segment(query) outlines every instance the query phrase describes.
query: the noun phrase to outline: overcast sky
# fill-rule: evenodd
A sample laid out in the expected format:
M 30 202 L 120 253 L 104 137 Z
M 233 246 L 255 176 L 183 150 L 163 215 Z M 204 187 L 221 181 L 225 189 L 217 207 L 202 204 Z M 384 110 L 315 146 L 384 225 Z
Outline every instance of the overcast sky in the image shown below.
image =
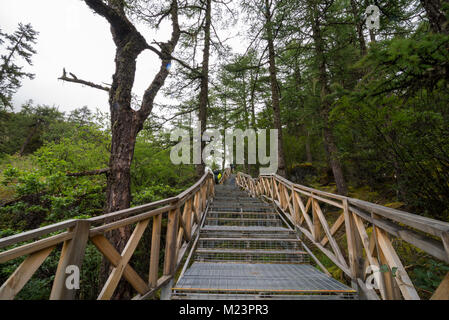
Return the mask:
M 16 110 L 27 100 L 32 99 L 37 104 L 42 104 L 58 106 L 60 111 L 69 111 L 86 105 L 93 110 L 97 107 L 104 112 L 108 111 L 108 96 L 105 92 L 71 83 L 64 83 L 58 80 L 64 67 L 79 78 L 98 83 L 111 83 L 114 70 L 114 60 L 115 48 L 107 21 L 92 12 L 82 0 L 0 0 L 0 27 L 4 32 L 11 33 L 16 29 L 18 23 L 31 23 L 35 30 L 39 32 L 36 48 L 37 53 L 33 58 L 33 66 L 27 66 L 26 71 L 36 74 L 35 80 L 24 80 L 23 85 L 16 94 L 13 101 Z M 160 59 L 154 54 L 147 50 L 139 56 L 134 92 L 141 96 L 160 66 Z M 150 43 L 154 38 L 159 41 L 168 39 L 171 33 L 171 27 L 169 22 L 156 33 L 145 26 L 138 26 L 139 30 Z

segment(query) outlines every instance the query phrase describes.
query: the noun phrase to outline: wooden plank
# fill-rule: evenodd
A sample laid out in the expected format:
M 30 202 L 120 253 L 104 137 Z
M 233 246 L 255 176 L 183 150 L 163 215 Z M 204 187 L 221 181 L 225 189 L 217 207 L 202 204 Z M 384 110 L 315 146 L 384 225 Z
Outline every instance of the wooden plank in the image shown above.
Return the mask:
M 355 228 L 349 209 L 348 203 L 345 199 L 343 202 L 343 212 L 337 220 L 332 227 L 330 231 L 332 236 L 334 235 L 343 223 L 345 223 L 347 242 L 349 263 L 349 267 L 351 271 L 352 275 L 352 279 L 353 281 L 360 276 L 357 271 L 359 270 L 357 254 L 362 254 L 362 252 L 356 252 L 357 247 L 355 242 L 356 240 L 355 238 L 356 234 L 354 228 Z M 341 222 L 337 221 L 342 218 Z M 323 241 L 322 240 L 323 247 L 324 246 Z
M 147 220 L 159 214 L 167 212 L 172 209 L 176 207 L 172 205 L 163 207 L 131 217 L 122 219 L 114 222 L 110 223 L 91 229 L 90 234 L 91 237 L 106 233 L 106 232 L 123 227 L 145 220 Z
M 378 242 L 383 253 L 385 257 L 388 262 L 390 269 L 397 268 L 396 275 L 395 279 L 405 299 L 410 300 L 418 300 L 420 299 L 412 282 L 411 281 L 391 243 L 384 231 L 376 228 L 376 233 Z
M 140 214 L 152 211 L 159 207 L 172 204 L 178 200 L 175 196 L 171 198 L 165 199 L 151 203 L 131 208 L 122 210 L 115 212 L 96 217 L 91 218 L 86 220 L 91 222 L 92 225 L 103 223 L 107 223 L 108 221 L 112 221 L 121 220 L 128 217 L 132 215 Z
M 342 227 L 345 222 L 345 215 L 343 212 L 334 223 L 330 229 L 331 235 L 334 236 L 337 231 Z M 327 235 L 322 239 L 321 244 L 321 245 L 325 246 L 329 240 L 328 239 Z
M 74 226 L 77 220 L 69 220 L 54 224 L 37 229 L 32 230 L 0 239 L 0 249 L 11 245 L 26 241 L 35 239 L 42 236 L 58 231 L 66 229 Z
M 373 218 L 367 214 L 353 207 L 349 209 L 365 220 L 370 222 L 374 225 L 386 231 L 390 234 L 407 242 L 443 261 L 449 263 L 449 254 L 446 254 L 445 249 L 441 243 L 429 237 L 423 235 L 412 230 L 406 229 L 380 216 L 376 215 L 376 218 Z
M 351 273 L 349 269 L 341 263 L 333 253 L 325 248 L 319 243 L 314 241 L 313 238 L 312 234 L 306 229 L 300 226 L 298 226 L 298 228 L 315 246 L 321 251 L 338 267 L 347 275 L 351 278 Z
M 186 223 L 184 219 L 183 215 L 180 214 L 179 217 L 180 229 L 180 233 L 178 233 L 182 236 L 180 237 L 184 237 L 186 241 L 190 241 L 190 234 L 189 234 L 186 232 L 187 228 Z
M 0 263 L 4 263 L 10 260 L 39 251 L 47 248 L 52 247 L 67 240 L 72 238 L 73 233 L 68 231 L 63 233 L 43 239 L 11 249 L 0 253 Z
M 340 248 L 330 231 L 329 228 L 328 224 L 320 207 L 317 201 L 314 201 L 315 207 L 315 212 L 317 215 L 323 229 L 329 240 L 329 242 L 335 254 L 339 260 L 345 267 L 349 268 L 346 261 L 345 260 Z
M 313 198 L 313 194 L 312 196 L 312 200 L 311 204 L 312 208 L 312 213 L 313 221 L 312 219 L 313 225 L 312 234 L 315 242 L 320 242 L 321 234 L 321 228 L 318 215 L 316 211 L 316 207 L 315 202 L 316 202 Z
M 362 221 L 357 215 L 353 215 L 354 221 L 359 234 L 368 259 L 370 265 L 373 265 L 379 267 L 379 264 L 376 258 L 373 257 L 369 238 Z M 374 243 L 374 241 L 371 242 Z
M 13 300 L 14 298 L 21 290 L 31 278 L 36 271 L 50 254 L 56 246 L 53 246 L 34 253 L 26 258 L 19 266 L 9 278 L 3 284 L 0 289 L 0 300 Z
M 430 300 L 449 300 L 449 272 L 448 272 L 437 289 L 432 296 Z
M 158 273 L 159 269 L 160 249 L 161 228 L 162 222 L 162 213 L 160 215 L 153 217 L 153 228 L 152 232 L 151 251 L 150 255 L 149 278 L 149 283 L 150 287 L 154 287 L 157 285 Z
M 291 191 L 292 193 L 293 211 L 293 221 L 297 224 L 301 224 L 300 221 L 300 216 L 303 216 L 300 214 L 300 210 L 301 210 L 296 196 L 297 196 L 296 192 L 292 189 Z
M 314 194 L 314 199 L 317 200 L 324 202 L 338 208 L 343 209 L 343 205 L 337 202 L 321 197 Z
M 120 255 L 113 245 L 102 235 L 99 235 L 90 239 L 97 248 L 114 267 L 118 265 L 121 259 Z M 141 294 L 143 294 L 150 289 L 146 283 L 129 264 L 125 266 L 123 273 L 123 277 L 132 285 L 135 290 Z
M 446 254 L 448 261 L 449 259 L 449 232 L 443 232 L 441 236 L 443 244 Z
M 75 299 L 76 289 L 68 289 L 66 285 L 66 268 L 71 265 L 78 267 L 79 271 L 81 269 L 85 251 L 89 237 L 90 222 L 86 220 L 78 220 L 73 230 L 73 237 L 65 242 L 61 253 L 50 296 L 50 300 L 71 300 Z
M 175 209 L 170 211 L 168 217 L 167 230 L 165 251 L 164 266 L 164 275 L 168 276 L 169 275 L 173 275 L 173 273 L 176 261 L 176 254 L 177 248 L 176 248 L 178 225 L 179 217 L 178 219 L 179 209 Z
M 372 213 L 388 218 L 397 222 L 402 223 L 408 226 L 433 235 L 441 238 L 441 234 L 449 230 L 449 223 L 440 221 L 433 219 L 390 208 L 360 200 L 354 199 L 349 199 L 349 202 L 353 205 Z
M 190 198 L 186 203 L 184 208 L 184 212 L 185 220 L 186 232 L 190 242 L 192 231 L 192 199 Z
M 149 223 L 149 219 L 147 219 L 138 223 L 135 228 L 131 236 L 124 249 L 119 262 L 114 268 L 110 274 L 105 284 L 98 297 L 99 300 L 109 300 L 112 296 L 123 274 L 123 272 L 138 245 L 139 242 L 145 230 Z
M 382 218 L 373 218 L 373 224 L 394 236 L 403 240 L 413 245 L 431 255 L 445 262 L 449 263 L 449 255 L 447 255 L 443 244 L 434 239 L 425 236 L 412 230 L 407 229 L 400 227 L 394 223 Z
M 381 274 L 383 278 L 383 282 L 385 287 L 386 299 L 389 300 L 402 300 L 402 296 L 400 291 L 398 287 L 397 286 L 396 282 L 393 278 L 393 273 L 389 270 L 387 271 L 382 271 Z M 380 265 L 389 267 L 389 263 L 382 250 L 380 250 L 379 255 L 380 261 Z
M 308 211 L 310 207 L 312 202 L 312 198 L 309 198 L 305 208 L 304 207 L 303 203 L 299 195 L 296 194 L 295 196 L 297 201 L 300 206 L 302 213 L 307 225 L 309 228 L 310 232 L 312 232 L 313 228 L 313 224 L 311 219 L 308 213 Z

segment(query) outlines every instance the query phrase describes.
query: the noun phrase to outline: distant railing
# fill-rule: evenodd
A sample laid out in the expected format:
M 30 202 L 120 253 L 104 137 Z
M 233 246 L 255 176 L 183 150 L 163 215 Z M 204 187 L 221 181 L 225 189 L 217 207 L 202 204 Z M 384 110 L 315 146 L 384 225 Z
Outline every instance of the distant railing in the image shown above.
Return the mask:
M 236 179 L 238 185 L 256 197 L 261 196 L 274 203 L 300 232 L 321 251 L 352 280 L 353 286 L 357 286 L 360 293 L 369 299 L 395 299 L 418 300 L 420 297 L 389 237 L 400 239 L 444 262 L 449 263 L 449 223 L 436 220 L 375 204 L 314 189 L 293 183 L 277 175 L 264 175 L 256 179 L 239 172 Z M 449 272 L 434 293 L 431 299 L 449 299 Z M 331 227 L 328 218 L 323 212 L 323 204 L 335 208 L 341 212 Z M 367 278 L 373 270 L 379 270 L 378 291 L 367 285 Z M 335 236 L 337 232 L 344 232 L 347 240 L 338 242 Z M 387 270 L 381 266 L 389 266 Z M 372 226 L 372 231 L 366 229 Z
M 219 184 L 224 184 L 231 174 L 231 170 L 230 168 L 226 168 L 223 172 L 222 176 L 219 182 Z
M 125 278 L 138 293 L 136 299 L 148 298 L 173 279 L 192 240 L 199 227 L 205 213 L 208 204 L 215 192 L 213 175 L 207 172 L 197 183 L 187 190 L 175 197 L 128 209 L 84 220 L 70 220 L 0 239 L 0 249 L 5 248 L 0 254 L 0 264 L 26 255 L 26 258 L 0 287 L 0 300 L 13 299 L 17 295 L 47 258 L 61 243 L 62 245 L 61 253 L 51 292 L 50 299 L 54 300 L 65 299 L 75 299 L 77 290 L 68 288 L 65 283 L 67 277 L 66 270 L 68 266 L 76 266 L 81 269 L 86 247 L 89 241 L 94 244 L 100 253 L 112 264 L 113 268 L 97 299 L 107 300 L 112 297 L 121 279 Z M 152 234 L 149 272 L 147 277 L 142 277 L 128 264 L 151 220 L 152 222 Z M 106 237 L 104 233 L 114 230 L 136 224 L 136 225 L 122 253 L 118 252 Z M 168 218 L 166 233 L 166 238 L 162 277 L 159 277 L 159 261 L 161 245 L 162 217 L 166 214 Z

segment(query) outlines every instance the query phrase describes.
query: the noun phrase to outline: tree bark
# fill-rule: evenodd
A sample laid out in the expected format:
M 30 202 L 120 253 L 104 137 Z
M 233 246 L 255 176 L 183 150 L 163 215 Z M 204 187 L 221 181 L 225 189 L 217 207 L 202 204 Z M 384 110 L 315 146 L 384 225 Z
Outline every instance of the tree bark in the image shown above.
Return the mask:
M 276 64 L 275 57 L 274 38 L 272 26 L 272 21 L 269 1 L 265 0 L 265 6 L 266 30 L 268 47 L 269 55 L 269 67 L 271 87 L 274 127 L 278 132 L 278 168 L 277 173 L 281 176 L 285 177 L 286 175 L 285 161 L 283 139 L 281 118 L 280 107 L 280 96 L 277 78 Z
M 307 162 L 309 163 L 313 163 L 313 158 L 311 148 L 310 134 L 306 127 L 307 126 L 303 126 L 303 130 L 305 134 L 306 138 L 305 140 L 306 154 Z
M 435 33 L 440 33 L 449 34 L 449 28 L 448 21 L 444 12 L 442 8 L 442 3 L 449 3 L 449 0 L 420 0 L 421 4 L 424 8 L 428 17 L 431 29 Z
M 313 10 L 311 18 L 314 43 L 315 45 L 315 52 L 318 65 L 319 81 L 321 88 L 321 115 L 323 122 L 323 132 L 325 149 L 328 155 L 329 161 L 337 187 L 338 193 L 342 195 L 347 195 L 347 186 L 345 181 L 341 164 L 338 158 L 338 149 L 335 141 L 335 137 L 329 123 L 329 113 L 331 108 L 331 104 L 328 100 L 328 96 L 331 92 L 329 87 L 326 66 L 326 60 L 324 44 L 322 36 L 322 32 L 318 13 L 318 9 L 315 4 L 312 10 Z
M 212 0 L 206 0 L 204 34 L 204 45 L 202 66 L 201 83 L 200 87 L 199 104 L 199 118 L 201 126 L 201 138 L 206 131 L 207 121 L 207 108 L 208 104 L 209 82 L 209 71 L 210 49 L 211 27 L 211 12 L 212 8 L 211 4 Z M 203 175 L 205 170 L 205 166 L 204 159 L 201 158 L 201 164 L 197 165 L 197 175 L 199 178 Z M 201 139 L 201 156 L 205 147 L 206 143 Z
M 351 7 L 357 32 L 360 50 L 362 56 L 365 56 L 367 52 L 367 48 L 365 39 L 363 31 L 363 21 L 360 17 L 360 13 L 358 9 L 359 7 L 355 0 L 351 0 Z
M 28 145 L 29 145 L 33 138 L 35 136 L 38 129 L 39 125 L 38 123 L 34 123 L 31 127 L 31 128 L 27 137 L 21 147 L 19 153 L 20 156 L 22 157 L 24 154 Z

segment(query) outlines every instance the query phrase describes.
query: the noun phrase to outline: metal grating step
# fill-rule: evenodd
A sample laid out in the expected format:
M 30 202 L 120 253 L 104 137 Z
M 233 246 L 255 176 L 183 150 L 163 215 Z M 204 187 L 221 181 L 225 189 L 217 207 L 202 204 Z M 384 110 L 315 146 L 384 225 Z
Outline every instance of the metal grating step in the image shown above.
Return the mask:
M 279 218 L 279 214 L 278 213 L 270 212 L 228 212 L 222 211 L 224 212 L 216 211 L 211 211 L 207 214 L 209 218 L 240 218 L 261 219 L 272 219 Z
M 277 231 L 282 232 L 286 231 L 290 232 L 291 230 L 286 228 L 280 227 L 271 227 L 249 226 L 241 227 L 235 226 L 204 226 L 202 230 L 207 231 L 229 231 L 250 232 L 275 232 Z
M 234 294 L 245 295 L 301 295 L 314 296 L 326 298 L 356 298 L 356 291 L 321 272 L 315 268 L 309 265 L 267 264 L 252 264 L 202 263 L 195 262 L 178 282 L 173 290 L 174 295 L 191 294 L 224 294 L 223 298 L 235 298 Z
M 179 291 L 180 292 L 175 292 L 172 296 L 172 300 L 263 300 L 332 300 L 351 300 L 355 299 L 355 295 L 351 293 L 329 294 L 324 293 L 318 294 L 294 294 L 286 295 L 288 294 L 265 293 L 255 294 L 249 293 L 245 294 L 240 292 L 235 292 L 234 294 L 229 292 L 223 293 L 195 293 Z
M 244 239 L 240 238 L 199 238 L 198 249 L 209 249 L 213 248 L 218 249 L 242 249 L 246 250 L 250 249 L 263 250 L 295 250 L 297 251 L 302 250 L 302 244 L 299 240 L 293 239 L 264 239 L 250 238 Z
M 200 231 L 200 237 L 222 238 L 220 237 L 229 238 L 262 238 L 262 239 L 266 238 L 289 239 L 296 239 L 296 234 L 292 231 L 288 229 L 284 229 L 280 230 L 279 229 L 272 231 L 258 231 L 250 230 L 252 231 L 238 230 L 231 230 L 227 229 L 223 230 L 217 229 L 204 229 Z
M 239 218 L 206 218 L 206 227 L 213 226 L 239 226 L 244 227 L 248 226 L 269 227 L 282 227 L 283 221 L 277 218 L 273 219 L 261 219 Z
M 241 206 L 235 206 L 231 205 L 221 206 L 212 205 L 210 209 L 214 211 L 238 212 L 275 212 L 275 210 L 270 206 L 247 206 L 249 207 Z
M 274 263 L 280 264 L 282 263 L 295 264 L 310 263 L 309 257 L 306 252 L 302 251 L 286 250 L 250 250 L 228 249 L 197 249 L 194 256 L 194 260 L 200 262 L 222 262 L 245 263 Z

